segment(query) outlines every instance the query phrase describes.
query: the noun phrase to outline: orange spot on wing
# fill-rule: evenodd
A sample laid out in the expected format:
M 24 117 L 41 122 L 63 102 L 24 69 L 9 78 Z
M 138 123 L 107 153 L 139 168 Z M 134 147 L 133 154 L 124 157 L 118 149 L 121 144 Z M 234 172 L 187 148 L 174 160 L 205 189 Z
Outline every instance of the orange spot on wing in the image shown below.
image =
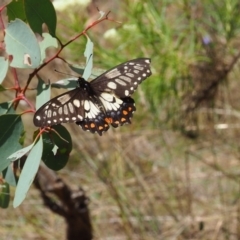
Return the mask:
M 90 127 L 86 124 L 83 126 L 86 128 Z
M 90 126 L 91 128 L 95 128 L 96 125 L 93 123 L 91 123 Z
M 111 124 L 113 121 L 113 119 L 111 118 L 105 118 L 105 121 L 109 124 Z
M 103 126 L 99 126 L 98 128 L 99 130 L 103 130 Z
M 128 111 L 124 110 L 121 112 L 125 115 L 128 115 Z
M 121 118 L 121 122 L 125 122 L 126 120 L 126 118 Z

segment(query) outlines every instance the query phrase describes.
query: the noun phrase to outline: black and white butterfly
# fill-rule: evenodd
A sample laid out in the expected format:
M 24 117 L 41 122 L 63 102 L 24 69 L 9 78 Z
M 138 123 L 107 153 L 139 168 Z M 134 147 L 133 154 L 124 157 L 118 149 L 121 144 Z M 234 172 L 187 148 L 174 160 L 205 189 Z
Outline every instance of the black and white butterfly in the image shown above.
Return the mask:
M 75 89 L 62 94 L 52 99 L 39 108 L 35 113 L 33 121 L 36 127 L 45 127 L 63 123 L 69 123 L 74 122 L 82 127 L 83 130 L 88 130 L 93 133 L 97 132 L 100 135 L 109 129 L 109 125 L 111 125 L 115 128 L 124 124 L 129 123 L 134 111 L 136 110 L 134 101 L 130 96 L 137 88 L 141 82 L 151 75 L 150 64 L 151 60 L 147 58 L 138 58 L 121 64 L 109 70 L 90 82 L 85 81 L 82 77 L 78 77 L 78 87 Z

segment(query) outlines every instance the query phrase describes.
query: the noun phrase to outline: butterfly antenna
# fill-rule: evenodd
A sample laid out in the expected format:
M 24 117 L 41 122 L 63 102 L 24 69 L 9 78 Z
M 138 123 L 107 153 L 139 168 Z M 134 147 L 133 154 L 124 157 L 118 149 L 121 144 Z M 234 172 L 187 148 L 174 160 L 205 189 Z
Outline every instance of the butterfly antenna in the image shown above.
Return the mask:
M 74 77 L 78 78 L 80 76 L 77 76 L 70 74 L 59 71 L 55 69 L 54 71 L 61 74 Z

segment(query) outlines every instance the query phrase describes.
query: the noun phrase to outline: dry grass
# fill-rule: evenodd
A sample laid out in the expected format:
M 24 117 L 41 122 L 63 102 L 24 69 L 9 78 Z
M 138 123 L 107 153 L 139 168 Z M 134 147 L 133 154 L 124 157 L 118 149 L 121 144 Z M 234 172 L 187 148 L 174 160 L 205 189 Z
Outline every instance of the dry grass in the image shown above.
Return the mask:
M 91 200 L 90 206 L 95 235 L 95 239 L 159 239 L 159 235 L 163 239 L 239 239 L 239 212 L 238 208 L 239 190 L 238 175 L 240 170 L 237 144 L 228 140 L 226 145 L 226 134 L 228 130 L 223 130 L 194 141 L 186 139 L 178 133 L 166 130 L 147 130 L 127 132 L 111 131 L 100 137 L 80 131 L 77 126 L 70 126 L 74 128 L 73 141 L 76 146 L 68 167 L 58 173 L 73 187 L 82 186 Z M 32 188 L 27 198 L 19 208 L 14 209 L 1 210 L 2 225 L 0 231 L 1 239 L 64 239 L 65 233 L 64 223 L 62 219 L 44 208 L 36 190 Z M 122 127 L 123 131 L 131 129 L 134 125 Z

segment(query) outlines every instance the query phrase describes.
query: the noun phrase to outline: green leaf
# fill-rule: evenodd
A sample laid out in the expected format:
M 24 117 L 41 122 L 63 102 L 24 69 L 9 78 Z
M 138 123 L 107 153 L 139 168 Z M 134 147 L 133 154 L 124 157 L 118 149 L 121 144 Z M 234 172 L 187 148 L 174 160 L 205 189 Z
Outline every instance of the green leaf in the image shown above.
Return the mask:
M 15 161 L 15 160 L 19 159 L 33 148 L 34 144 L 34 143 L 30 145 L 17 151 L 10 155 L 7 159 L 11 161 Z
M 92 79 L 93 79 L 99 76 L 105 72 L 106 72 L 106 69 L 94 68 L 93 68 L 91 72 L 91 74 L 89 78 Z M 69 65 L 71 64 L 67 65 L 75 72 L 80 75 L 82 76 L 84 72 L 84 67 L 77 65 Z
M 11 22 L 8 26 L 5 31 L 6 32 L 5 36 L 6 50 L 8 54 L 13 56 L 13 59 L 9 66 L 20 68 L 37 68 L 40 64 L 41 59 L 41 55 L 39 45 L 35 36 L 28 26 L 22 21 L 19 19 L 14 20 L 16 21 Z
M 69 157 L 69 155 L 72 149 L 72 142 L 71 137 L 69 133 L 66 128 L 61 125 L 56 125 L 52 127 L 59 134 L 56 134 L 53 130 L 49 133 L 44 133 L 43 136 L 43 142 L 44 142 L 42 159 L 45 164 L 51 169 L 57 171 L 61 169 L 67 164 Z
M 94 44 L 93 43 L 90 39 L 90 38 L 87 37 L 87 41 L 86 48 L 84 54 L 84 55 L 86 58 L 86 67 L 82 76 L 85 80 L 88 80 L 91 75 L 91 73 L 93 66 L 93 48 Z
M 8 114 L 4 115 L 0 115 L 0 131 L 1 132 L 0 137 L 0 154 L 1 158 L 0 165 L 0 172 L 1 172 L 10 164 L 10 160 L 6 158 L 8 158 L 13 152 L 15 152 L 23 147 L 19 144 L 19 139 L 20 139 L 23 132 L 23 124 L 21 118 L 21 116 L 16 114 Z
M 10 191 L 9 184 L 7 183 L 2 183 L 4 184 L 0 184 L 0 191 L 1 189 L 0 196 L 0 207 L 3 208 L 8 208 L 10 200 Z
M 75 72 L 80 75 L 82 76 L 84 72 L 84 68 L 86 67 L 82 67 L 77 65 L 69 65 L 71 64 L 67 65 Z
M 40 48 L 41 52 L 41 62 L 43 62 L 43 61 L 46 57 L 46 49 L 50 47 L 54 47 L 56 48 L 58 47 L 58 43 L 56 38 L 53 38 L 50 34 L 46 33 L 44 33 L 42 34 L 44 39 L 39 43 Z
M 10 164 L 6 170 L 6 172 L 4 176 L 5 181 L 10 185 L 16 187 L 16 179 L 12 169 L 12 167 Z
M 46 84 L 42 79 L 38 78 L 37 94 L 36 101 L 36 109 L 38 109 L 45 103 L 50 100 L 50 93 L 51 87 L 50 89 L 50 84 Z
M 16 19 L 17 18 L 18 18 L 25 22 L 26 21 L 26 17 L 24 9 L 24 1 L 22 0 L 14 0 L 9 4 L 7 6 L 7 10 L 8 20 L 9 22 Z
M 0 84 L 2 83 L 6 76 L 8 70 L 8 66 L 9 62 L 7 58 L 7 61 L 4 57 L 0 57 Z
M 77 80 L 75 79 L 70 78 L 68 79 L 60 80 L 56 82 L 51 84 L 52 87 L 57 88 L 61 88 L 71 90 L 71 89 L 75 89 L 77 86 Z
M 17 184 L 15 195 L 13 202 L 13 207 L 15 208 L 19 206 L 25 198 L 30 187 L 34 179 L 40 164 L 41 159 L 41 155 L 43 148 L 42 135 L 39 140 L 34 146 L 30 152 L 23 167 L 22 171 Z
M 7 114 L 7 113 L 11 114 L 9 113 L 13 114 L 15 113 L 14 109 L 12 107 L 12 102 L 10 101 L 11 102 L 6 102 L 0 103 L 0 115 Z
M 52 3 L 50 0 L 40 0 L 42 1 L 36 0 L 25 0 L 25 6 L 24 4 L 27 19 L 29 24 L 33 31 L 38 33 L 42 36 L 42 24 L 45 23 L 48 27 L 49 32 L 53 37 L 57 36 L 55 35 L 56 27 L 56 21 L 57 23 L 56 13 Z

